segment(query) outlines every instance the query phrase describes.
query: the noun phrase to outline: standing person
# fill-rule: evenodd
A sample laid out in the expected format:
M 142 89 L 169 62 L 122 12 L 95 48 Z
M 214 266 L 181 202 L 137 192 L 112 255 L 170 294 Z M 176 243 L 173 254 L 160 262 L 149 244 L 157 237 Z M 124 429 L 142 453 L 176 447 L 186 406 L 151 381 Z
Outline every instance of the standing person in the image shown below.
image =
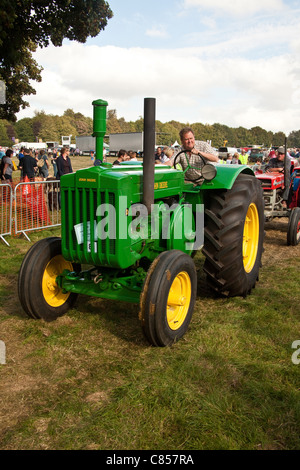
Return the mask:
M 21 148 L 18 155 L 19 163 L 19 170 L 20 168 L 20 163 L 23 157 L 24 157 L 24 152 L 23 154 L 24 148 L 25 147 L 21 147 Z M 21 180 L 23 176 L 22 170 L 21 168 Z
M 233 155 L 232 164 L 241 164 L 240 157 L 241 156 L 237 153 L 236 153 Z
M 128 155 L 128 154 L 126 150 L 121 149 L 118 153 L 118 157 L 117 158 L 114 162 L 113 165 L 120 165 L 121 163 L 127 159 Z
M 156 152 L 155 155 L 155 160 L 160 160 L 161 162 L 163 155 L 164 157 L 164 154 L 161 147 L 158 147 Z
M 57 164 L 56 162 L 58 157 L 58 153 L 55 148 L 54 150 L 53 148 L 53 153 L 51 157 L 51 162 L 53 166 L 53 172 L 55 179 L 57 175 Z
M 69 157 L 69 149 L 65 148 L 62 148 L 61 153 L 61 155 L 57 158 L 56 162 L 57 166 L 57 178 L 60 179 L 62 175 L 73 173 L 73 171 L 70 158 Z
M 49 165 L 47 156 L 44 150 L 40 150 L 38 158 L 38 162 L 41 162 L 39 163 L 38 164 L 39 172 L 39 176 L 45 179 L 49 176 Z M 44 162 L 43 166 L 42 163 L 42 162 Z
M 203 158 L 205 162 L 218 163 L 219 160 L 217 152 L 206 142 L 200 141 L 195 142 L 195 138 L 193 130 L 189 127 L 185 127 L 180 132 L 180 137 L 182 146 L 174 157 L 165 163 L 168 165 L 173 166 L 177 155 L 182 152 L 175 164 L 181 164 L 183 171 L 187 170 L 185 174 L 185 179 L 199 184 L 203 179 L 199 170 L 199 166 L 201 169 L 204 165 Z
M 167 164 L 168 161 L 171 160 L 174 154 L 174 149 L 170 148 L 165 148 L 163 154 L 164 155 L 160 158 L 160 162 L 164 164 Z
M 23 180 L 26 177 L 30 180 L 34 181 L 35 177 L 35 171 L 37 168 L 37 162 L 35 158 L 30 155 L 30 150 L 25 148 L 23 151 L 24 156 L 21 160 L 19 166 L 21 170 L 23 176 Z
M 13 150 L 9 149 L 7 149 L 5 156 L 2 157 L 2 169 L 3 167 L 1 179 L 6 180 L 9 182 L 12 182 L 13 162 L 12 163 Z
M 248 155 L 244 149 L 242 149 L 241 152 L 239 160 L 241 161 L 241 164 L 246 165 L 247 165 L 248 161 Z

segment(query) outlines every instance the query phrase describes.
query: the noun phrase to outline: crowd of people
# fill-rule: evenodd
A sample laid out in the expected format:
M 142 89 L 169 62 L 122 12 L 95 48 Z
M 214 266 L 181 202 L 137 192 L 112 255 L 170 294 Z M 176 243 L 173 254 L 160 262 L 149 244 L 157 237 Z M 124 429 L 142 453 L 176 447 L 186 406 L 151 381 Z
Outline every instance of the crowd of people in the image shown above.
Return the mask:
M 58 151 L 54 150 L 49 154 L 46 149 L 42 149 L 39 151 L 22 147 L 17 156 L 19 161 L 17 166 L 14 161 L 13 158 L 14 153 L 12 149 L 8 148 L 5 153 L 3 152 L 0 165 L 0 176 L 2 181 L 8 182 L 12 182 L 12 175 L 14 170 L 20 170 L 20 177 L 21 181 L 27 180 L 34 181 L 37 179 L 41 180 L 45 180 L 49 177 L 50 163 L 53 167 L 53 177 L 59 180 L 62 175 L 74 172 L 73 171 L 71 162 L 69 155 L 70 150 L 65 147 Z
M 69 154 L 70 150 L 65 147 L 59 150 L 52 149 L 50 153 L 45 149 L 38 151 L 21 147 L 18 156 L 18 166 L 14 163 L 13 158 L 14 153 L 12 149 L 8 148 L 5 153 L 0 154 L 2 157 L 0 165 L 0 177 L 7 182 L 11 182 L 13 171 L 19 169 L 21 172 L 21 181 L 25 179 L 32 181 L 36 179 L 43 180 L 47 179 L 50 173 L 50 166 L 52 163 L 53 169 L 52 175 L 59 180 L 62 175 L 74 172 L 73 171 Z M 189 126 L 180 131 L 181 146 L 176 148 L 165 146 L 158 146 L 154 154 L 155 164 L 173 166 L 175 158 L 179 152 L 185 151 L 181 156 L 179 163 L 183 169 L 187 169 L 187 166 L 194 166 L 199 154 L 207 161 L 213 164 L 249 164 L 248 158 L 250 154 L 243 149 L 239 153 L 229 154 L 226 159 L 219 158 L 218 151 L 206 142 L 195 140 L 194 132 Z M 265 151 L 263 158 L 255 163 L 253 169 L 256 170 L 269 171 L 272 167 L 273 162 L 278 159 L 278 155 L 285 155 L 285 150 L 282 146 L 275 150 Z M 138 160 L 136 152 L 129 150 L 120 149 L 114 162 L 113 165 L 119 165 L 124 162 L 133 162 Z M 300 148 L 290 148 L 287 152 L 288 160 L 300 166 Z M 106 161 L 106 150 L 104 147 L 103 154 L 99 159 L 92 151 L 91 156 L 92 165 L 98 166 Z

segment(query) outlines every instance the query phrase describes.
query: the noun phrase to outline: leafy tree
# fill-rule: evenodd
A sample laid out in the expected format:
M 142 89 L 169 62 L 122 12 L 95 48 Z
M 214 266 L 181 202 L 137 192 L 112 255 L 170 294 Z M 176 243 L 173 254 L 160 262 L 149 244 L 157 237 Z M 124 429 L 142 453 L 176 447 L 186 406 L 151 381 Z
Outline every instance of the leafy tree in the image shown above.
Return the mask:
M 17 136 L 20 142 L 31 142 L 35 141 L 33 132 L 32 119 L 30 118 L 24 118 L 16 122 L 14 126 L 16 131 Z
M 61 142 L 61 136 L 67 136 L 71 135 L 72 137 L 70 142 L 75 143 L 76 131 L 76 129 L 72 124 L 69 119 L 65 116 L 53 116 L 56 126 L 58 138 L 58 142 Z
M 86 117 L 81 113 L 74 113 L 73 109 L 69 109 L 64 112 L 64 116 L 68 117 L 71 124 L 76 130 L 76 135 L 91 135 L 93 131 L 93 121 L 90 117 Z
M 6 147 L 6 146 L 10 146 L 12 142 L 9 139 L 7 133 L 6 125 L 4 120 L 0 120 L 0 145 Z
M 286 137 L 284 133 L 282 132 L 278 132 L 274 134 L 273 133 L 273 138 L 272 145 L 277 146 L 281 146 L 285 144 L 285 139 Z
M 122 130 L 117 117 L 117 113 L 115 109 L 111 110 L 108 110 L 107 113 L 107 134 L 114 133 L 120 133 L 123 131 Z
M 16 114 L 22 108 L 26 108 L 29 104 L 22 98 L 27 95 L 35 94 L 35 91 L 29 80 L 41 81 L 41 68 L 33 58 L 32 53 L 39 47 L 46 47 L 51 43 L 55 46 L 61 46 L 64 38 L 84 43 L 88 37 L 95 37 L 104 29 L 113 14 L 107 2 L 102 0 L 1 0 L 0 23 L 0 79 L 6 84 L 6 104 L 0 107 L 0 118 L 5 118 L 11 121 L 16 121 Z
M 300 130 L 296 131 L 293 131 L 289 134 L 288 139 L 288 143 L 289 147 L 293 147 L 300 148 Z

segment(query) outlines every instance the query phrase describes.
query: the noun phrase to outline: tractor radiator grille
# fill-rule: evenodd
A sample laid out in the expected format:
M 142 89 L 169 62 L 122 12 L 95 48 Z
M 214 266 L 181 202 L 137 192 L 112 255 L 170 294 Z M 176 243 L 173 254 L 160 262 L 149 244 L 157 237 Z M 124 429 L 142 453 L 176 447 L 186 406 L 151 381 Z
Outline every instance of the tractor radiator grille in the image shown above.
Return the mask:
M 261 179 L 260 177 L 260 181 L 262 185 L 262 188 L 271 188 L 272 186 L 272 181 L 269 179 Z
M 110 255 L 115 255 L 116 251 L 116 240 L 112 237 L 108 237 L 104 239 L 98 239 L 97 232 L 97 226 L 103 218 L 101 215 L 97 215 L 97 210 L 101 205 L 108 204 L 115 208 L 115 194 L 111 192 L 88 188 L 67 188 L 62 190 L 61 197 L 62 208 L 64 215 L 62 222 L 62 228 L 64 232 L 64 248 L 69 254 L 72 259 L 76 259 L 81 262 L 91 262 L 94 264 L 104 261 L 103 257 L 106 258 Z

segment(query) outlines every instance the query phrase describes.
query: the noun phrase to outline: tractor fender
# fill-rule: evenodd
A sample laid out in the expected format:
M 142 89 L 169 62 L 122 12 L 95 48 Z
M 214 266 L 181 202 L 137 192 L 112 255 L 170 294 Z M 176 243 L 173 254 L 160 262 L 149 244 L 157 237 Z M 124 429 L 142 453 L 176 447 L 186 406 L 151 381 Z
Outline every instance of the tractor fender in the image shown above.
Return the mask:
M 210 190 L 223 189 L 231 189 L 235 181 L 239 174 L 244 173 L 242 174 L 247 174 L 255 176 L 251 168 L 245 165 L 226 165 L 218 164 L 214 166 L 216 166 L 217 172 L 216 176 L 213 180 L 209 181 L 204 181 L 201 186 L 201 190 L 207 190 L 212 189 Z

